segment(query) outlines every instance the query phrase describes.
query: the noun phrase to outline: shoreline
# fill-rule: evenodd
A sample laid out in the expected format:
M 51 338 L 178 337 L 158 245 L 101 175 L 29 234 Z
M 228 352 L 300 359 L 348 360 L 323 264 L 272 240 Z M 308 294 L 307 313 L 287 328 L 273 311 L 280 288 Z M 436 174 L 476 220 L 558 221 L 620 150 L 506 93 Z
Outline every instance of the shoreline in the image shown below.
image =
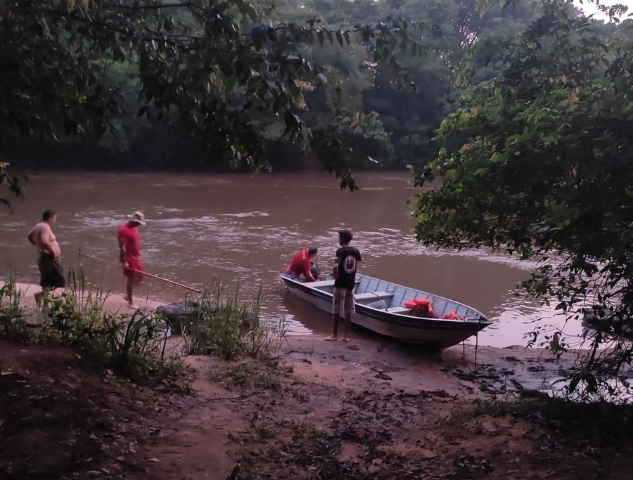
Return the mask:
M 477 347 L 465 344 L 433 352 L 353 328 L 349 343 L 324 341 L 324 335 L 287 335 L 277 357 L 259 360 L 248 357 L 226 360 L 213 356 L 182 356 L 187 367 L 187 390 L 173 390 L 171 382 L 147 387 L 132 382 L 125 375 L 96 364 L 74 348 L 0 340 L 0 383 L 0 409 L 11 413 L 0 419 L 0 431 L 13 447 L 0 449 L 0 472 L 10 472 L 13 478 L 39 478 L 54 471 L 58 477 L 130 478 L 136 480 L 196 480 L 201 478 L 284 479 L 380 480 L 426 478 L 512 479 L 557 477 L 584 480 L 606 476 L 610 478 L 632 478 L 627 449 L 617 463 L 623 445 L 613 428 L 629 433 L 628 423 L 587 423 L 586 418 L 599 419 L 599 407 L 568 402 L 563 410 L 556 411 L 557 401 L 543 398 L 563 365 L 571 363 L 578 352 L 568 352 L 557 361 L 548 350 L 519 347 Z M 121 294 L 111 294 L 104 305 L 108 312 L 130 313 Z M 40 291 L 36 285 L 18 284 L 26 293 L 23 304 L 35 304 L 31 292 Z M 179 335 L 170 336 L 167 347 L 177 353 L 183 340 Z M 143 305 L 149 309 L 161 304 L 157 301 Z M 603 447 L 604 458 L 592 454 Z
M 119 312 L 124 313 L 130 313 L 135 310 L 129 307 L 123 297 L 124 293 L 114 292 L 104 292 L 104 302 L 103 306 L 106 311 L 113 313 Z M 23 306 L 30 307 L 34 307 L 36 303 L 33 295 L 41 291 L 41 287 L 37 284 L 24 282 L 15 281 L 16 287 L 22 293 L 21 302 Z M 138 296 L 140 297 L 135 297 L 135 301 L 140 308 L 153 310 L 167 303 L 161 301 Z M 58 295 L 64 291 L 63 287 L 54 290 L 54 293 Z M 2 288 L 8 281 L 0 279 L 0 288 Z
M 334 386 L 343 386 L 353 390 L 395 388 L 403 392 L 416 393 L 423 391 L 441 391 L 453 396 L 472 398 L 493 395 L 512 395 L 524 390 L 536 390 L 551 393 L 551 383 L 560 378 L 558 371 L 570 365 L 579 352 L 569 351 L 556 360 L 546 348 L 529 348 L 518 345 L 503 347 L 476 346 L 468 344 L 462 344 L 438 351 L 422 350 L 419 345 L 402 343 L 353 326 L 349 343 L 324 341 L 326 334 L 287 334 L 279 353 L 279 358 L 293 367 L 298 376 Z M 134 311 L 127 305 L 121 293 L 111 292 L 104 297 L 104 310 L 114 313 L 130 313 Z M 16 282 L 17 288 L 23 292 L 22 304 L 29 307 L 35 306 L 33 293 L 40 291 L 40 286 L 30 283 Z M 167 303 L 140 297 L 136 301 L 141 309 L 153 310 Z M 179 348 L 181 336 L 173 335 L 169 341 L 173 348 Z M 194 365 L 200 363 L 200 357 L 189 357 Z M 5 284 L 0 280 L 0 288 Z
M 289 336 L 281 352 L 281 359 L 292 365 L 296 375 L 305 379 L 312 377 L 320 378 L 319 382 L 360 391 L 367 389 L 374 390 L 394 389 L 407 394 L 419 394 L 426 391 L 440 391 L 449 395 L 470 399 L 493 395 L 514 395 L 526 390 L 533 390 L 552 393 L 552 383 L 559 378 L 559 370 L 571 364 L 575 352 L 568 352 L 559 360 L 553 358 L 549 351 L 544 349 L 530 349 L 518 346 L 502 348 L 496 347 L 455 346 L 436 352 L 420 350 L 418 346 L 395 342 L 390 340 L 362 337 L 353 329 L 350 343 L 324 341 L 324 337 L 314 335 L 306 336 Z

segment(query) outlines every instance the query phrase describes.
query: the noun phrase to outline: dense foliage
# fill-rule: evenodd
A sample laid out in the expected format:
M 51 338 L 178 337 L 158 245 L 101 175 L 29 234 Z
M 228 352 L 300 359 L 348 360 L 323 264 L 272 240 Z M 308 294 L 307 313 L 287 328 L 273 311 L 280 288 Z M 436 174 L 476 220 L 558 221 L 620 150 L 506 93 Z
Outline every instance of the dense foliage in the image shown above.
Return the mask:
M 584 18 L 562 1 L 545 1 L 543 14 L 495 60 L 503 67 L 498 75 L 465 91 L 463 106 L 443 120 L 438 137 L 445 145 L 437 159 L 415 177 L 420 185 L 441 176 L 441 188 L 418 194 L 414 200 L 418 240 L 452 248 L 487 247 L 506 250 L 523 258 L 540 258 L 540 267 L 524 286 L 529 294 L 556 302 L 556 307 L 572 319 L 583 319 L 598 327 L 598 334 L 591 336 L 591 352 L 581 370 L 571 376 L 571 391 L 582 380 L 590 393 L 599 392 L 598 377 L 620 375 L 624 366 L 631 363 L 633 346 L 620 335 L 633 333 L 633 136 L 633 89 L 632 24 L 627 20 L 617 28 Z M 599 352 L 596 348 L 615 335 L 614 349 Z
M 296 168 L 300 150 L 316 153 L 328 168 L 345 176 L 349 166 L 424 164 L 435 156 L 436 147 L 431 139 L 441 119 L 451 110 L 457 94 L 452 82 L 469 46 L 483 38 L 511 38 L 534 17 L 528 4 L 490 9 L 480 16 L 475 0 L 443 0 L 424 2 L 394 0 L 258 2 L 251 5 L 242 0 L 153 0 L 147 1 L 77 0 L 34 2 L 7 0 L 0 3 L 0 146 L 0 152 L 13 147 L 12 157 L 28 151 L 31 157 L 56 157 L 56 152 L 87 169 L 86 156 L 99 166 L 146 168 L 191 164 L 202 158 L 215 165 L 256 168 L 266 163 Z M 52 139 L 57 146 L 52 150 L 50 141 L 19 143 L 23 137 Z M 285 159 L 279 142 L 296 143 Z M 71 142 L 61 136 L 74 136 Z
M 303 92 L 328 83 L 321 68 L 310 61 L 299 50 L 300 45 L 313 43 L 349 45 L 353 36 L 361 41 L 371 59 L 388 63 L 397 83 L 406 78 L 389 49 L 391 45 L 416 49 L 408 34 L 409 26 L 396 20 L 374 25 L 357 25 L 346 30 L 323 28 L 315 17 L 300 24 L 261 22 L 256 10 L 242 0 L 194 0 L 170 3 L 160 1 L 124 2 L 105 0 L 27 2 L 16 0 L 1 3 L 0 84 L 0 145 L 5 145 L 19 137 L 42 136 L 56 139 L 62 135 L 92 135 L 97 138 L 113 128 L 123 106 L 121 85 L 112 81 L 121 65 L 132 64 L 136 67 L 141 105 L 138 115 L 173 120 L 195 140 L 203 157 L 258 167 L 262 162 L 265 130 L 280 117 L 283 126 L 280 135 L 293 141 L 304 140 L 304 146 L 320 151 L 327 167 L 345 177 L 346 169 L 340 141 L 332 138 L 328 131 L 312 132 L 298 114 L 306 108 Z

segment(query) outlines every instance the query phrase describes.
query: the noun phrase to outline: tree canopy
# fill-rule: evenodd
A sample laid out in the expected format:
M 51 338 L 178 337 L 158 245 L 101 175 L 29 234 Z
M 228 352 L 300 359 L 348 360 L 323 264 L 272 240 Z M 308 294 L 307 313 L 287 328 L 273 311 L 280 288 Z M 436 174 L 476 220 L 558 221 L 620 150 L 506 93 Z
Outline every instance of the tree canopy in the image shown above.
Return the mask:
M 499 74 L 489 80 L 471 85 L 473 70 L 464 79 L 463 105 L 443 121 L 437 137 L 444 145 L 437 159 L 415 176 L 419 186 L 441 177 L 441 186 L 415 196 L 416 238 L 425 243 L 454 248 L 485 247 L 504 250 L 521 258 L 540 258 L 540 267 L 524 285 L 529 294 L 557 303 L 555 307 L 571 318 L 590 320 L 601 327 L 601 332 L 592 338 L 592 352 L 581 370 L 570 379 L 572 391 L 581 380 L 591 392 L 599 391 L 598 374 L 618 375 L 623 365 L 630 364 L 633 348 L 629 342 L 618 342 L 614 347 L 618 355 L 596 355 L 598 346 L 612 335 L 626 333 L 633 325 L 633 141 L 630 133 L 633 123 L 633 68 L 631 22 L 623 22 L 618 28 L 593 21 L 576 12 L 566 1 L 545 1 L 543 14 L 499 56 L 490 60 L 501 66 Z
M 262 165 L 265 132 L 278 121 L 283 127 L 280 135 L 320 154 L 325 166 L 343 179 L 343 186 L 354 187 L 343 153 L 349 151 L 328 127 L 313 131 L 300 114 L 306 109 L 305 92 L 327 87 L 327 70 L 307 57 L 300 51 L 304 45 L 336 45 L 341 49 L 357 40 L 368 58 L 388 65 L 394 82 L 406 85 L 406 75 L 391 50 L 397 48 L 417 53 L 418 46 L 408 31 L 425 28 L 393 18 L 384 22 L 337 28 L 324 27 L 319 17 L 309 17 L 300 23 L 282 21 L 274 24 L 244 0 L 130 1 L 98 0 L 33 2 L 14 0 L 0 3 L 0 69 L 4 72 L 0 81 L 0 146 L 6 145 L 17 137 L 44 136 L 55 140 L 63 135 L 91 135 L 97 137 L 114 130 L 114 123 L 122 109 L 123 91 L 109 76 L 112 65 L 132 63 L 138 68 L 140 116 L 176 119 L 196 141 L 202 157 L 257 168 Z
M 0 152 L 18 144 L 21 150 L 32 147 L 18 140 L 45 138 L 64 147 L 68 157 L 78 145 L 93 145 L 90 157 L 98 159 L 97 146 L 105 147 L 113 164 L 126 156 L 138 166 L 173 163 L 178 150 L 208 163 L 255 169 L 275 159 L 266 149 L 279 141 L 294 143 L 304 151 L 318 154 L 326 167 L 342 176 L 344 186 L 353 186 L 348 167 L 421 164 L 435 157 L 436 144 L 431 140 L 441 119 L 452 110 L 456 93 L 453 80 L 466 54 L 466 48 L 487 36 L 511 38 L 534 17 L 528 7 L 492 8 L 478 15 L 475 0 L 439 0 L 435 2 L 361 1 L 256 2 L 252 5 L 242 0 L 153 0 L 147 1 L 79 0 L 34 2 L 5 0 L 0 6 L 0 67 L 5 73 L 0 81 Z

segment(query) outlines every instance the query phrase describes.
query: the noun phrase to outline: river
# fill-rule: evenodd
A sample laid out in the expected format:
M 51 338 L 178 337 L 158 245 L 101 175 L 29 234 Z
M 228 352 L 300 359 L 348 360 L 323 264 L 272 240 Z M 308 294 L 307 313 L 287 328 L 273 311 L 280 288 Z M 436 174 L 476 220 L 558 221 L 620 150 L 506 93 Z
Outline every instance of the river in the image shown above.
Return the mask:
M 285 317 L 291 333 L 329 332 L 329 316 L 285 295 L 285 290 L 278 277 L 296 251 L 307 246 L 319 247 L 318 264 L 327 272 L 337 246 L 337 230 L 348 227 L 354 234 L 353 244 L 359 248 L 363 257 L 359 272 L 462 301 L 490 316 L 495 324 L 480 333 L 479 344 L 500 347 L 526 343 L 524 335 L 538 325 L 563 328 L 563 321 L 549 308 L 515 293 L 516 284 L 527 278 L 536 265 L 501 254 L 473 250 L 460 253 L 426 248 L 413 240 L 407 200 L 416 193 L 406 173 L 358 174 L 357 180 L 362 189 L 353 193 L 339 190 L 338 182 L 326 173 L 314 172 L 297 174 L 224 175 L 196 174 L 130 174 L 56 173 L 30 175 L 25 200 L 14 201 L 15 214 L 0 209 L 0 278 L 12 275 L 22 281 L 38 282 L 35 251 L 25 237 L 45 209 L 55 209 L 59 218 L 54 230 L 62 247 L 64 267 L 82 265 L 88 283 L 116 292 L 124 291 L 124 281 L 118 265 L 117 227 L 135 210 L 144 211 L 148 224 L 141 228 L 142 255 L 147 272 L 198 288 L 220 279 L 228 292 L 238 286 L 244 297 L 253 298 L 262 282 L 264 314 L 276 318 Z M 182 299 L 187 291 L 148 277 L 139 290 L 140 296 L 167 301 Z M 577 325 L 566 325 L 565 334 L 579 334 Z M 101 262 L 79 256 L 80 251 L 107 261 Z

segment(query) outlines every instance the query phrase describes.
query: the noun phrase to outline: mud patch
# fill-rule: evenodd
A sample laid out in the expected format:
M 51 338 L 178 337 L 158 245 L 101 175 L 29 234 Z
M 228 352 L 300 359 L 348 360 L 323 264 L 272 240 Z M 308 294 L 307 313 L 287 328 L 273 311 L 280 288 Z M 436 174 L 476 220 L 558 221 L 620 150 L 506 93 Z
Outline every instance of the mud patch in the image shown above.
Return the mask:
M 183 405 L 187 398 L 175 396 L 163 396 L 153 391 L 137 387 L 92 364 L 76 351 L 70 349 L 20 345 L 0 340 L 0 478 L 22 480 L 54 478 L 110 478 L 125 475 L 129 478 L 146 478 L 146 466 L 152 459 L 145 455 L 143 444 L 161 435 L 160 414 Z

